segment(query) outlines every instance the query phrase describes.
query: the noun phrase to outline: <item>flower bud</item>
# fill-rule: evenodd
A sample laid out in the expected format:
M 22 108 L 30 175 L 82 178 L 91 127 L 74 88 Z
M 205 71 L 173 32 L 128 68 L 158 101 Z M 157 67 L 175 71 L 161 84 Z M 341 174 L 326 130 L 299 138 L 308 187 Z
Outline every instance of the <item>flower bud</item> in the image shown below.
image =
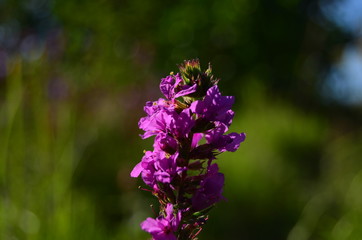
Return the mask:
M 185 85 L 192 85 L 197 84 L 197 88 L 196 92 L 192 93 L 189 95 L 183 97 L 186 102 L 191 102 L 195 99 L 199 99 L 205 96 L 208 89 L 214 85 L 217 84 L 218 80 L 213 78 L 211 65 L 209 64 L 208 68 L 204 73 L 202 70 L 198 59 L 191 60 L 186 60 L 181 64 L 179 66 L 180 73 L 182 78 Z

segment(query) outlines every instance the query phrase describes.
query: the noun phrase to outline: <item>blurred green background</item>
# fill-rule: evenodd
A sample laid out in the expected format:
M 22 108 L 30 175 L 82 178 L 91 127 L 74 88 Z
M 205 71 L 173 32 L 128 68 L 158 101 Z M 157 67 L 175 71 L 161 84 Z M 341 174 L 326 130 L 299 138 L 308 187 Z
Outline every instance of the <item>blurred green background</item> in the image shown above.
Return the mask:
M 200 239 L 290 240 L 325 239 L 331 240 L 362 239 L 362 2 L 358 0 L 333 1 L 321 0 L 179 0 L 173 1 L 115 0 L 82 1 L 66 0 L 0 0 L 0 240 L 147 239 L 149 235 L 140 230 L 139 223 L 149 216 L 153 216 L 150 204 L 158 205 L 151 195 L 136 188 L 143 182 L 129 177 L 129 172 L 141 158 L 145 149 L 152 149 L 152 139 L 143 142 L 139 137 L 138 119 L 144 115 L 143 106 L 146 101 L 161 97 L 158 86 L 160 79 L 177 70 L 177 65 L 186 59 L 199 58 L 204 68 L 211 62 L 223 94 L 236 96 L 234 124 L 230 130 L 247 133 L 247 139 L 236 153 L 221 154 L 218 163 L 226 178 L 224 194 L 228 200 L 220 203 L 214 209 Z

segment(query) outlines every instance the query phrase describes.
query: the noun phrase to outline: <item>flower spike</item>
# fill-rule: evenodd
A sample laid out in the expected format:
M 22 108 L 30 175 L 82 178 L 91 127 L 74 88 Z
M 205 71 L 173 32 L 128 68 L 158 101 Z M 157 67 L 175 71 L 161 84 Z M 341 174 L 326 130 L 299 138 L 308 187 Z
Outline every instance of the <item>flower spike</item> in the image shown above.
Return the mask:
M 153 102 L 147 102 L 144 108 L 147 116 L 141 118 L 138 125 L 145 132 L 140 136 L 144 139 L 155 135 L 152 151 L 145 151 L 142 160 L 134 168 L 131 173 L 131 177 L 137 177 L 141 176 L 143 180 L 152 190 L 144 189 L 151 192 L 160 201 L 159 216 L 155 218 L 148 218 L 141 223 L 141 228 L 151 234 L 153 240 L 196 240 L 208 218 L 208 213 L 216 203 L 224 199 L 222 195 L 224 183 L 224 174 L 220 173 L 218 165 L 214 161 L 218 154 L 226 151 L 235 152 L 246 138 L 245 133 L 227 133 L 235 113 L 231 109 L 234 102 L 234 96 L 222 96 L 217 86 L 218 80 L 213 77 L 210 63 L 206 71 L 202 71 L 199 60 L 186 60 L 178 66 L 180 72 L 175 74 L 171 72 L 169 76 L 161 79 L 160 90 L 165 97 Z

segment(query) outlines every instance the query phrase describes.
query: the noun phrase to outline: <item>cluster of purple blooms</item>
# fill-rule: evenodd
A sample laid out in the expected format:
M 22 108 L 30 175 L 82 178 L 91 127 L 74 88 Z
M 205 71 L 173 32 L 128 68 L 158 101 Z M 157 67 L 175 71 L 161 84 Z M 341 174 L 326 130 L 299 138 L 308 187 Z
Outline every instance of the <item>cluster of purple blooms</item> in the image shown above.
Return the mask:
M 146 132 L 140 136 L 144 139 L 155 135 L 153 151 L 146 151 L 140 163 L 135 166 L 131 173 L 132 178 L 141 175 L 143 180 L 152 190 L 153 195 L 157 197 L 160 203 L 160 212 L 157 218 L 148 218 L 141 223 L 141 228 L 152 235 L 154 240 L 181 240 L 195 239 L 207 220 L 207 213 L 215 203 L 223 199 L 222 193 L 224 184 L 224 175 L 219 172 L 218 166 L 214 161 L 217 155 L 226 151 L 234 152 L 245 139 L 245 133 L 226 133 L 233 120 L 234 113 L 231 109 L 235 98 L 231 96 L 222 96 L 217 85 L 218 81 L 212 76 L 210 64 L 206 71 L 202 73 L 198 59 L 183 62 L 179 67 L 180 73 L 170 75 L 161 80 L 160 89 L 166 99 L 161 98 L 154 102 L 147 102 L 144 110 L 148 115 L 140 119 L 138 127 Z

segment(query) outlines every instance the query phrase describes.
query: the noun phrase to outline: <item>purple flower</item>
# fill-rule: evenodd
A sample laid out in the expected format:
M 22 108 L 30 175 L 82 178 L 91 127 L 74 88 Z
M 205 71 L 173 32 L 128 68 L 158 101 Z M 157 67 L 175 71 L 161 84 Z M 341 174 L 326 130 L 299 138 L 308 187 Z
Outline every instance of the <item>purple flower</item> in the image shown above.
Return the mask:
M 171 131 L 176 138 L 180 138 L 187 137 L 188 133 L 190 133 L 192 128 L 195 124 L 195 120 L 193 118 L 189 109 L 184 109 L 175 119 L 171 124 Z
M 223 135 L 225 133 L 229 130 L 228 129 L 227 125 L 221 122 L 215 122 L 214 124 L 214 128 L 213 128 L 209 130 L 205 133 L 205 138 L 207 141 L 207 142 L 211 144 L 219 140 Z
M 154 240 L 177 240 L 177 239 L 174 233 L 176 232 L 180 223 L 181 217 L 181 211 L 178 211 L 176 215 L 173 212 L 173 208 L 174 208 L 172 204 L 168 203 L 165 210 L 165 217 L 161 216 L 155 219 L 151 218 L 147 218 L 145 221 L 141 223 L 141 227 L 144 231 L 149 232 L 152 236 Z
M 245 133 L 231 133 L 227 135 L 223 135 L 228 129 L 228 127 L 224 124 L 220 122 L 216 122 L 215 124 L 215 128 L 214 128 L 210 130 L 205 134 L 205 138 L 210 145 L 214 148 L 218 149 L 220 152 L 231 151 L 229 152 L 234 152 L 239 148 L 240 144 L 240 143 L 244 141 L 246 137 Z
M 178 138 L 184 137 L 190 132 L 192 127 L 195 125 L 195 121 L 193 118 L 189 109 L 185 109 L 179 114 L 175 111 L 169 109 L 159 105 L 155 101 L 151 106 L 149 101 L 146 105 L 145 110 L 149 115 L 140 119 L 139 124 L 139 128 L 146 132 L 140 136 L 144 139 L 149 137 L 155 135 L 162 133 L 168 133 Z
M 209 207 L 219 201 L 223 199 L 222 192 L 224 184 L 224 175 L 218 172 L 218 168 L 217 164 L 212 164 L 209 169 L 203 180 L 201 181 L 200 188 L 197 190 L 192 199 L 192 206 L 195 211 L 199 211 Z
M 141 174 L 142 174 L 142 178 L 144 182 L 148 185 L 152 187 L 155 183 L 155 179 L 154 174 L 156 170 L 154 167 L 154 163 L 157 161 L 157 157 L 158 157 L 155 153 L 150 151 L 146 151 L 140 163 L 137 164 L 134 168 L 131 173 L 131 177 L 137 177 Z
M 240 143 L 244 141 L 246 137 L 245 133 L 241 133 L 239 134 L 234 132 L 221 137 L 218 142 L 214 143 L 213 143 L 217 149 L 221 152 L 229 151 L 230 152 L 234 152 L 239 148 L 240 144 Z
M 231 108 L 234 102 L 234 96 L 222 96 L 219 90 L 217 84 L 208 90 L 204 99 L 202 100 L 195 101 L 191 104 L 190 108 L 193 112 L 198 114 L 200 117 L 204 118 L 209 121 L 220 121 L 230 127 L 234 114 Z
M 161 132 L 156 136 L 153 147 L 154 147 L 155 151 L 165 151 L 166 153 L 173 154 L 177 151 L 178 147 L 178 144 L 176 139 L 174 138 L 169 134 Z
M 170 184 L 174 177 L 178 174 L 182 173 L 186 169 L 183 167 L 178 167 L 176 163 L 178 156 L 177 151 L 174 155 L 170 155 L 162 151 L 156 152 L 158 151 L 151 152 L 146 150 L 145 154 L 140 163 L 135 166 L 131 173 L 131 177 L 137 177 L 142 173 L 142 178 L 146 184 L 154 188 L 157 182 Z
M 159 160 L 154 163 L 154 167 L 156 171 L 154 175 L 157 181 L 162 183 L 166 183 L 170 184 L 173 179 L 178 173 L 182 172 L 182 168 L 178 167 L 177 166 L 176 161 L 178 156 L 178 152 L 174 155 L 169 156 L 169 155 L 163 152 L 159 152 Z
M 170 127 L 171 122 L 175 119 L 177 113 L 175 112 L 170 111 L 167 109 L 160 108 L 155 111 L 152 112 L 151 111 L 152 115 L 141 118 L 139 122 L 139 128 L 145 131 L 145 133 L 140 136 L 144 139 L 162 132 L 166 133 L 167 131 Z
M 173 104 L 166 100 L 162 98 L 157 99 L 159 100 L 153 102 L 149 101 L 147 101 L 145 107 L 144 106 L 144 111 L 146 112 L 148 116 L 150 116 L 159 111 L 163 109 L 168 109 L 166 110 L 173 111 L 174 109 L 174 104 Z
M 160 85 L 160 89 L 167 99 L 172 100 L 182 96 L 188 95 L 197 91 L 197 84 L 191 85 L 193 86 L 186 85 L 182 85 L 183 80 L 182 79 L 180 74 L 179 73 L 175 75 L 170 75 L 165 78 L 162 79 Z

